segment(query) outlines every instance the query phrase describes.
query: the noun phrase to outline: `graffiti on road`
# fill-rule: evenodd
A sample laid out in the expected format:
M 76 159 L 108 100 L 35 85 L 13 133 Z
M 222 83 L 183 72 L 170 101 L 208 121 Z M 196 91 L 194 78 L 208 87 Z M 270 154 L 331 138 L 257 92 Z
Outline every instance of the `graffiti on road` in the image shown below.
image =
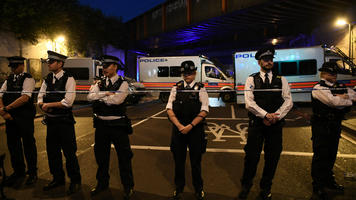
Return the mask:
M 236 130 L 234 130 L 229 126 L 225 124 L 219 124 L 212 122 L 208 122 L 207 124 L 208 129 L 207 133 L 212 133 L 215 137 L 216 138 L 211 141 L 218 142 L 225 142 L 226 140 L 222 138 L 239 138 L 243 141 L 240 142 L 240 144 L 246 144 L 247 140 L 247 137 L 248 123 L 240 123 L 236 124 Z M 224 134 L 226 131 L 231 133 L 233 134 Z

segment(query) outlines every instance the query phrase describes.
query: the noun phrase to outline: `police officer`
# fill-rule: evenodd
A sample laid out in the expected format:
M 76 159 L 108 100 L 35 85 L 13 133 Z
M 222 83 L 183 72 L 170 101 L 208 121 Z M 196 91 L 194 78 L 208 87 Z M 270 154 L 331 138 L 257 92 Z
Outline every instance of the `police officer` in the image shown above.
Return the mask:
M 343 194 L 344 188 L 335 181 L 334 174 L 332 170 L 336 159 L 341 129 L 341 123 L 344 118 L 345 113 L 347 113 L 352 105 L 352 100 L 355 100 L 355 92 L 351 89 L 347 89 L 343 84 L 339 84 L 336 80 L 337 76 L 337 64 L 333 62 L 325 62 L 320 70 L 320 82 L 314 86 L 312 93 L 312 107 L 313 113 L 311 123 L 312 121 L 312 140 L 313 148 L 312 171 L 311 173 L 313 181 L 313 194 L 312 199 L 329 199 L 325 189 L 329 189 Z
M 62 155 L 62 150 L 66 160 L 66 169 L 71 181 L 68 192 L 66 193 L 71 194 L 81 190 L 81 179 L 80 170 L 76 153 L 77 149 L 74 125 L 75 123 L 72 111 L 72 106 L 75 99 L 75 94 L 76 84 L 74 78 L 67 72 L 63 70 L 64 63 L 67 57 L 58 53 L 52 51 L 48 51 L 48 56 L 47 63 L 50 72 L 45 79 L 41 87 L 38 97 L 38 105 L 44 112 L 44 122 L 47 126 L 47 134 L 46 143 L 48 159 L 50 171 L 53 176 L 53 180 L 43 188 L 44 192 L 65 184 L 65 174 L 63 170 Z
M 192 179 L 195 190 L 196 199 L 204 199 L 203 182 L 201 175 L 201 163 L 202 155 L 206 150 L 206 146 L 207 142 L 204 130 L 204 120 L 209 111 L 209 104 L 208 95 L 203 84 L 195 81 L 196 73 L 197 69 L 192 61 L 188 60 L 181 63 L 181 70 L 184 80 L 179 81 L 172 89 L 170 95 L 166 108 L 169 119 L 173 124 L 172 128 L 171 149 L 175 163 L 175 185 L 176 189 L 173 195 L 173 199 L 180 199 L 185 185 L 185 167 L 187 148 L 189 147 L 190 161 L 192 172 Z
M 272 73 L 274 55 L 275 51 L 273 47 L 262 48 L 255 53 L 255 58 L 260 66 L 260 71 L 249 76 L 246 81 L 245 88 L 245 104 L 248 111 L 249 121 L 248 136 L 247 143 L 244 148 L 246 154 L 245 156 L 243 176 L 241 180 L 242 188 L 238 196 L 239 199 L 246 199 L 252 186 L 263 145 L 264 143 L 265 163 L 262 178 L 260 182 L 260 186 L 261 190 L 259 195 L 259 199 L 271 199 L 271 192 L 272 180 L 274 176 L 282 149 L 282 129 L 285 116 L 293 106 L 290 90 L 287 80 L 283 77 L 276 74 Z
M 114 144 L 117 154 L 119 162 L 119 167 L 121 179 L 124 189 L 124 199 L 130 199 L 133 194 L 133 190 L 134 184 L 131 161 L 133 156 L 128 135 L 132 133 L 131 123 L 126 114 L 125 100 L 128 94 L 128 83 L 123 77 L 116 75 L 120 65 L 117 57 L 108 55 L 104 55 L 102 58 L 104 78 L 103 76 L 100 81 L 91 86 L 88 98 L 89 101 L 93 101 L 94 125 L 96 129 L 95 134 L 95 144 L 94 148 L 95 156 L 98 166 L 96 177 L 97 179 L 97 186 L 91 191 L 91 195 L 95 195 L 107 189 L 109 185 L 109 163 L 110 159 L 111 143 Z
M 14 172 L 7 181 L 7 185 L 11 186 L 21 178 L 25 176 L 25 171 L 24 154 L 26 160 L 28 172 L 27 173 L 29 176 L 26 181 L 26 185 L 30 185 L 36 182 L 37 178 L 37 153 L 36 142 L 34 136 L 34 119 L 36 112 L 33 102 L 32 93 L 35 87 L 35 81 L 30 74 L 24 72 L 24 62 L 25 58 L 17 56 L 7 58 L 9 62 L 9 67 L 11 67 L 12 72 L 0 89 L 0 114 L 6 121 L 6 129 L 8 149 L 9 149 L 11 160 L 11 164 Z

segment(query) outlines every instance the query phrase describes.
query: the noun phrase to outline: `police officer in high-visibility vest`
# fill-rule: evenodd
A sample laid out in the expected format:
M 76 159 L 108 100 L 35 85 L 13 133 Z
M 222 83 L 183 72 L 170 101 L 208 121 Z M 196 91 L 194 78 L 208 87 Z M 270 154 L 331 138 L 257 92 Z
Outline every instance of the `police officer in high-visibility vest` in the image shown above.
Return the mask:
M 126 109 L 125 100 L 128 94 L 128 82 L 122 77 L 117 74 L 120 66 L 118 57 L 107 55 L 102 56 L 103 72 L 104 76 L 90 88 L 90 92 L 88 96 L 88 100 L 93 102 L 93 106 L 95 134 L 95 140 L 94 151 L 96 160 L 98 167 L 96 176 L 97 180 L 97 186 L 91 191 L 91 195 L 95 195 L 109 188 L 109 169 L 111 145 L 113 142 L 118 158 L 120 175 L 124 190 L 124 199 L 130 199 L 133 194 L 134 183 L 132 169 L 132 163 L 131 161 L 133 156 L 128 135 L 132 133 L 131 123 L 126 114 Z
M 338 65 L 334 62 L 325 62 L 320 70 L 320 82 L 314 86 L 312 93 L 312 107 L 313 113 L 311 122 L 312 126 L 312 138 L 313 150 L 312 169 L 311 173 L 313 181 L 313 194 L 312 199 L 329 199 L 326 191 L 330 190 L 343 193 L 344 187 L 336 182 L 333 171 L 333 167 L 336 159 L 341 131 L 341 123 L 344 118 L 344 116 L 349 110 L 356 98 L 356 93 L 351 89 L 346 87 L 336 81 L 337 75 L 337 71 Z
M 48 56 L 47 63 L 50 72 L 45 79 L 41 87 L 38 97 L 38 105 L 45 112 L 43 123 L 47 124 L 47 131 L 46 144 L 48 160 L 50 172 L 53 176 L 53 180 L 43 188 L 44 192 L 65 184 L 65 174 L 63 170 L 62 155 L 62 150 L 66 160 L 66 169 L 71 182 L 67 194 L 73 194 L 81 189 L 81 176 L 78 161 L 76 154 L 77 148 L 74 124 L 75 122 L 72 111 L 72 106 L 75 99 L 76 84 L 74 78 L 67 72 L 63 70 L 63 66 L 67 57 L 58 53 L 52 51 L 48 51 Z
M 204 86 L 204 84 L 195 81 L 197 67 L 196 69 L 193 61 L 188 60 L 183 62 L 181 65 L 181 70 L 184 80 L 179 81 L 172 89 L 169 98 L 166 108 L 169 119 L 173 124 L 172 128 L 171 149 L 175 163 L 175 186 L 176 188 L 173 195 L 173 199 L 180 199 L 185 185 L 185 168 L 187 148 L 188 146 L 189 150 L 192 173 L 192 179 L 195 190 L 195 195 L 197 199 L 204 199 L 205 195 L 203 189 L 203 181 L 201 175 L 201 163 L 202 155 L 206 150 L 206 146 L 207 142 L 204 130 L 204 120 L 208 114 L 209 110 L 209 104 L 208 95 Z
M 275 173 L 282 149 L 282 128 L 284 124 L 284 118 L 293 105 L 289 86 L 287 80 L 282 76 L 272 73 L 274 55 L 275 51 L 273 47 L 262 48 L 254 55 L 260 66 L 260 71 L 249 76 L 246 81 L 244 94 L 245 98 L 246 109 L 248 110 L 249 122 L 247 143 L 244 148 L 245 152 L 244 167 L 243 175 L 241 181 L 242 188 L 238 196 L 239 199 L 246 199 L 252 185 L 254 176 L 255 176 L 263 145 L 264 145 L 264 153 L 265 163 L 262 178 L 260 182 L 260 186 L 261 190 L 259 196 L 260 199 L 271 199 L 271 191 L 272 181 Z
M 10 186 L 17 182 L 18 180 L 26 175 L 25 169 L 26 169 L 24 158 L 25 157 L 28 169 L 27 173 L 29 176 L 26 181 L 26 185 L 30 185 L 36 182 L 37 178 L 37 153 L 36 142 L 34 136 L 34 119 L 36 112 L 33 102 L 33 98 L 32 93 L 35 87 L 35 81 L 30 74 L 24 72 L 24 62 L 25 58 L 17 56 L 7 58 L 9 62 L 9 67 L 11 67 L 12 73 L 3 84 L 0 90 L 0 114 L 6 121 L 6 129 L 8 149 L 9 149 L 11 159 L 11 163 L 14 173 L 7 179 L 7 185 Z

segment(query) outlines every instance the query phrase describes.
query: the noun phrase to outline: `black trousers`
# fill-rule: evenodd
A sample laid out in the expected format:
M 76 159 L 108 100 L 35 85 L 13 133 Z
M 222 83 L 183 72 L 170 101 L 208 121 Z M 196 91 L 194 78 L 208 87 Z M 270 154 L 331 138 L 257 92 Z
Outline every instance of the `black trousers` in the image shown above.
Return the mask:
M 74 123 L 69 120 L 62 119 L 58 118 L 48 118 L 47 123 L 47 136 L 46 141 L 48 160 L 49 164 L 50 172 L 53 176 L 54 180 L 61 181 L 65 181 L 65 174 L 63 170 L 62 151 L 66 160 L 66 169 L 69 177 L 73 183 L 80 183 L 81 179 L 80 170 L 78 160 L 76 154 L 77 148 L 75 132 Z
M 111 145 L 113 142 L 118 158 L 121 181 L 123 185 L 126 190 L 134 187 L 134 182 L 133 178 L 132 165 L 131 161 L 133 156 L 128 135 L 123 127 L 119 126 L 114 126 L 96 125 L 95 138 L 95 143 L 94 148 L 95 156 L 98 167 L 96 176 L 98 183 L 104 186 L 109 186 L 109 169 L 110 157 Z
M 204 126 L 201 124 L 192 129 L 189 133 L 185 135 L 179 132 L 175 125 L 173 128 L 171 142 L 171 151 L 172 151 L 175 163 L 175 181 L 176 189 L 183 191 L 185 184 L 185 169 L 187 148 L 188 146 L 189 150 L 190 162 L 192 174 L 192 179 L 193 185 L 197 193 L 203 189 L 203 181 L 201 175 L 201 165 L 202 155 L 206 150 L 206 146 L 207 142 L 204 131 Z
M 333 170 L 334 162 L 335 164 L 337 154 L 339 141 L 341 130 L 341 120 L 336 120 L 330 121 L 323 119 L 317 119 L 313 118 L 312 121 L 312 136 L 313 152 L 314 152 L 312 160 L 312 169 L 311 173 L 313 181 L 313 186 L 316 188 L 321 188 L 328 184 L 335 182 Z
M 247 143 L 244 148 L 246 155 L 245 154 L 243 176 L 241 180 L 242 185 L 246 187 L 251 187 L 253 183 L 253 179 L 256 173 L 257 168 L 261 152 L 264 143 L 264 157 L 265 161 L 262 178 L 260 182 L 260 188 L 263 190 L 270 190 L 272 185 L 272 181 L 275 174 L 280 156 L 282 149 L 282 123 L 280 123 L 270 126 L 260 125 L 254 126 L 250 124 L 248 131 L 248 136 Z
M 16 118 L 13 120 L 6 120 L 6 127 L 7 141 L 8 149 L 10 153 L 11 161 L 12 169 L 13 167 L 15 173 L 21 174 L 25 174 L 25 164 L 24 157 L 25 157 L 28 169 L 27 173 L 33 175 L 37 173 L 37 154 L 36 141 L 34 137 L 34 118 L 26 118 L 20 119 Z

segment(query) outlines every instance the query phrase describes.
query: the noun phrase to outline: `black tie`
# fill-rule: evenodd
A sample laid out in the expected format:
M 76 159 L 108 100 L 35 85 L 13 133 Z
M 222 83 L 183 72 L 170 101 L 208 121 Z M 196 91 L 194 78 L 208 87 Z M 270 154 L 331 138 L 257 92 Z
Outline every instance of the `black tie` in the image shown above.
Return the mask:
M 270 85 L 270 81 L 268 77 L 268 75 L 266 72 L 265 77 L 265 83 L 266 87 L 269 87 Z
M 188 85 L 190 84 L 187 84 L 186 89 L 190 89 L 192 88 Z
M 54 85 L 58 80 L 58 79 L 55 75 L 54 78 Z
M 108 79 L 109 84 L 108 82 L 108 88 L 111 88 L 112 86 L 112 84 L 111 79 Z

